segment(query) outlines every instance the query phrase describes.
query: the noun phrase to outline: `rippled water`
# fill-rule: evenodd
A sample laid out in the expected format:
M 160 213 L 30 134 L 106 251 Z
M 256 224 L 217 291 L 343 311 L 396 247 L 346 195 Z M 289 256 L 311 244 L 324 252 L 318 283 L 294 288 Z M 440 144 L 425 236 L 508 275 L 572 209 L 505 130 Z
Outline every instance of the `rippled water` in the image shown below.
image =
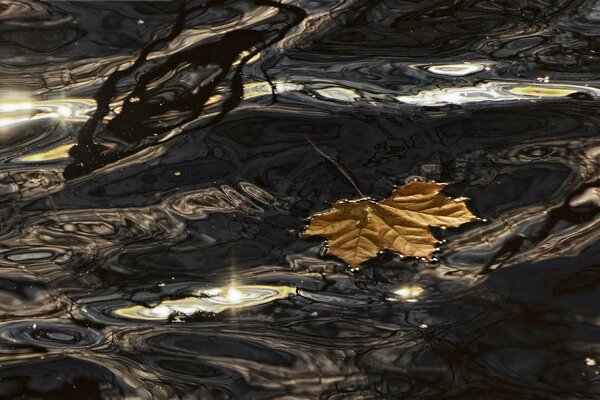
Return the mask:
M 159 2 L 0 0 L 0 20 L 0 398 L 71 399 L 600 399 L 600 218 L 600 177 L 600 2 L 593 0 L 403 0 L 163 1 Z M 433 263 L 384 252 L 355 271 L 322 251 L 322 239 L 299 239 L 308 217 L 340 199 L 358 197 L 338 166 L 348 171 L 365 194 L 382 199 L 397 185 L 414 178 L 449 182 L 446 194 L 470 197 L 469 208 L 485 220 L 454 229 L 433 231 L 443 242 Z

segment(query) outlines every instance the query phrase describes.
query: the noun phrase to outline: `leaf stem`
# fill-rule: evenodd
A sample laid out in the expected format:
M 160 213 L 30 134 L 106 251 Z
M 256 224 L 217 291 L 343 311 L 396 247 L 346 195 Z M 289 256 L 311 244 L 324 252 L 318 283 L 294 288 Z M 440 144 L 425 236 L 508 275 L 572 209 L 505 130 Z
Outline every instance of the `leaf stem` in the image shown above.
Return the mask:
M 343 175 L 354 188 L 357 192 L 361 198 L 367 198 L 358 187 L 356 182 L 346 170 L 338 163 L 316 146 L 316 144 L 304 134 L 306 140 L 313 148 L 317 153 L 333 164 L 336 169 Z

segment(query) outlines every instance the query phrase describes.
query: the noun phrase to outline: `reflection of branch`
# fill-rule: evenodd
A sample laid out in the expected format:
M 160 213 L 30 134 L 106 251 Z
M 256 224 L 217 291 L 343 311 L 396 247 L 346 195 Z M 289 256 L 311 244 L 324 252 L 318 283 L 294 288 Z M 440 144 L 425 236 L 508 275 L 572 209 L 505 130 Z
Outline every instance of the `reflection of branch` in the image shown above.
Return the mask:
M 174 23 L 170 33 L 166 37 L 158 39 L 142 49 L 140 54 L 131 66 L 122 70 L 117 70 L 111 74 L 100 88 L 94 97 L 97 103 L 97 107 L 95 112 L 79 131 L 78 144 L 77 148 L 80 152 L 84 147 L 94 148 L 93 137 L 98 125 L 110 111 L 110 104 L 115 91 L 116 85 L 120 79 L 129 75 L 145 62 L 148 56 L 158 45 L 167 43 L 179 35 L 183 29 L 187 14 L 185 11 L 186 0 L 182 2 L 181 9 Z
M 140 140 L 154 134 L 173 129 L 175 127 L 159 120 L 159 125 L 148 127 L 153 119 L 170 112 L 180 114 L 176 126 L 195 120 L 203 110 L 214 89 L 233 71 L 230 81 L 230 94 L 223 102 L 220 111 L 209 123 L 213 124 L 218 123 L 227 112 L 239 105 L 243 96 L 242 70 L 248 61 L 262 50 L 283 38 L 291 28 L 304 19 L 305 15 L 304 11 L 296 7 L 285 5 L 269 0 L 254 0 L 254 4 L 274 7 L 288 12 L 284 14 L 284 26 L 271 30 L 240 29 L 227 32 L 218 40 L 173 53 L 161 64 L 151 69 L 139 77 L 135 86 L 121 106 L 121 112 L 106 125 L 106 131 L 111 133 L 126 144 L 111 152 L 105 152 L 105 148 L 94 142 L 94 136 L 98 127 L 110 111 L 110 105 L 115 93 L 118 82 L 136 71 L 146 60 L 149 54 L 159 45 L 167 43 L 177 37 L 183 30 L 187 17 L 193 9 L 186 10 L 184 2 L 169 35 L 145 47 L 132 65 L 125 69 L 113 72 L 96 93 L 97 109 L 80 130 L 77 145 L 72 148 L 70 154 L 74 161 L 64 171 L 65 178 L 70 179 L 88 173 L 133 153 L 138 150 L 142 144 Z M 200 85 L 192 91 L 187 91 L 166 102 L 155 103 L 147 89 L 153 81 L 175 71 L 182 65 L 205 67 L 212 64 L 218 65 L 219 69 L 209 82 Z M 226 0 L 215 0 L 198 7 L 203 8 L 224 4 Z M 248 51 L 240 59 L 239 54 L 244 51 Z M 137 102 L 129 101 L 135 97 Z
M 243 96 L 243 82 L 241 74 L 243 68 L 249 60 L 266 48 L 284 38 L 289 31 L 293 27 L 297 25 L 306 17 L 306 13 L 300 8 L 270 0 L 254 0 L 258 5 L 270 6 L 282 10 L 289 11 L 294 19 L 282 29 L 275 34 L 270 40 L 266 40 L 264 44 L 256 46 L 249 54 L 243 57 L 235 71 L 231 83 L 231 88 L 232 94 L 229 98 L 225 100 L 220 113 L 213 122 L 213 124 L 219 122 L 225 115 L 229 111 L 239 104 Z M 274 86 L 267 76 L 267 81 L 271 84 L 272 90 Z M 266 75 L 265 71 L 262 72 Z

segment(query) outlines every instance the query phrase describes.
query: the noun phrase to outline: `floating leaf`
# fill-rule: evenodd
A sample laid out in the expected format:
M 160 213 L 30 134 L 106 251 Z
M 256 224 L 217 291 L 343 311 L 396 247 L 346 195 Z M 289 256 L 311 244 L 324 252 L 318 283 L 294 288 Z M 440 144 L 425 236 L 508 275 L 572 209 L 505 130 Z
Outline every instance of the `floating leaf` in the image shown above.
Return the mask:
M 312 217 L 302 237 L 321 236 L 328 240 L 329 252 L 354 267 L 375 256 L 380 250 L 388 249 L 404 255 L 431 259 L 438 242 L 430 231 L 430 227 L 457 227 L 463 224 L 477 219 L 467 208 L 465 204 L 466 198 L 451 199 L 440 193 L 446 184 L 414 181 L 396 189 L 391 196 L 378 202 L 368 199 L 337 201 L 331 209 Z

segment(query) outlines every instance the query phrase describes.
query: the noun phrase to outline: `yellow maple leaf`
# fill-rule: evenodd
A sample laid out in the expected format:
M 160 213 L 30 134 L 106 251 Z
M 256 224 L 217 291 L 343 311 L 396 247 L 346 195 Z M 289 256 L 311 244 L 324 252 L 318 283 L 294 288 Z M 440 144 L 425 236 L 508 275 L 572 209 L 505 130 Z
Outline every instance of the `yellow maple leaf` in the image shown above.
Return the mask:
M 452 199 L 440 193 L 447 184 L 431 182 L 413 181 L 405 185 L 397 188 L 390 197 L 377 202 L 371 199 L 345 200 L 336 202 L 331 209 L 312 217 L 309 225 L 301 237 L 320 236 L 327 238 L 329 252 L 354 267 L 375 256 L 380 251 L 386 249 L 394 251 L 406 256 L 422 257 L 430 260 L 438 242 L 430 231 L 429 227 L 457 227 L 465 223 L 479 219 L 468 210 L 465 204 L 466 198 Z

